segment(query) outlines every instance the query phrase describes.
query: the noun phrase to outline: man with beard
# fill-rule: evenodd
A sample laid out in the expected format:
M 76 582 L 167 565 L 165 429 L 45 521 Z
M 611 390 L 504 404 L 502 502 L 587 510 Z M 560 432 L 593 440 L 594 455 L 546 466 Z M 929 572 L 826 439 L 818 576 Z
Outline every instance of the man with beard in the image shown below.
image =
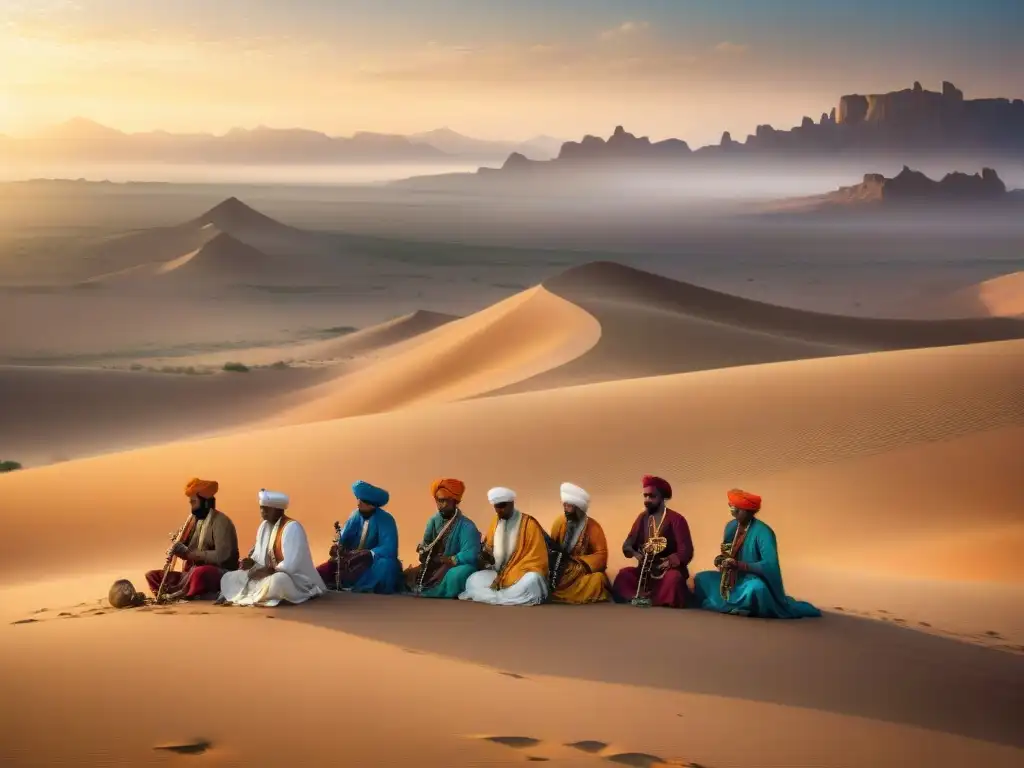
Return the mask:
M 283 601 L 298 604 L 325 593 L 326 588 L 314 566 L 306 533 L 301 524 L 284 513 L 289 505 L 289 497 L 282 493 L 261 489 L 258 498 L 262 520 L 253 549 L 242 562 L 240 569 L 224 574 L 220 584 L 221 593 L 220 602 L 243 606 L 274 607 Z
M 229 517 L 217 509 L 215 496 L 219 489 L 218 482 L 194 478 L 186 483 L 184 491 L 189 500 L 192 512 L 180 541 L 172 547 L 172 555 L 182 560 L 182 572 L 170 571 L 164 580 L 163 569 L 147 572 L 145 577 L 152 594 L 157 595 L 163 580 L 162 597 L 169 600 L 197 598 L 203 596 L 216 597 L 223 573 L 238 567 L 239 553 L 235 526 Z
M 629 602 L 636 598 L 645 557 L 653 559 L 647 588 L 648 594 L 639 594 L 640 598 L 648 598 L 653 606 L 682 608 L 686 606 L 688 566 L 693 556 L 693 545 L 688 524 L 682 515 L 666 507 L 666 501 L 672 498 L 672 486 L 660 477 L 646 475 L 642 478 L 644 510 L 637 518 L 622 548 L 624 556 L 638 560 L 638 566 L 623 567 L 614 579 L 613 594 L 618 602 Z
M 488 498 L 496 514 L 486 536 L 480 560 L 483 569 L 472 574 L 467 580 L 465 590 L 459 595 L 459 599 L 498 605 L 537 605 L 545 601 L 549 595 L 548 576 L 548 549 L 545 532 L 537 520 L 517 509 L 515 505 L 516 493 L 510 489 L 498 487 L 488 491 Z
M 402 582 L 401 564 L 398 558 L 398 530 L 394 519 L 384 508 L 391 497 L 386 490 L 360 480 L 352 484 L 352 491 L 357 501 L 357 506 L 340 531 L 340 550 L 338 544 L 332 545 L 329 554 L 330 559 L 316 568 L 324 581 L 332 588 L 338 586 L 344 590 L 368 593 L 391 594 L 399 590 Z
M 590 496 L 583 488 L 569 483 L 563 483 L 560 488 L 563 512 L 555 521 L 551 530 L 551 539 L 555 547 L 550 580 L 553 602 L 579 604 L 608 601 L 610 597 L 605 570 L 607 566 L 608 552 L 607 541 L 603 529 L 597 521 L 588 515 Z
M 813 605 L 787 596 L 784 588 L 775 533 L 770 526 L 755 517 L 761 507 L 761 496 L 733 488 L 726 494 L 733 519 L 725 527 L 721 554 L 715 557 L 715 570 L 698 573 L 695 577 L 695 599 L 702 608 L 728 614 L 764 618 L 790 618 L 821 617 L 821 612 Z
M 434 598 L 456 598 L 464 591 L 467 578 L 476 571 L 479 559 L 481 535 L 476 525 L 460 511 L 459 505 L 465 492 L 465 483 L 455 478 L 443 478 L 434 481 L 431 488 L 438 512 L 428 520 L 422 543 L 416 545 L 421 565 L 407 568 L 404 573 L 406 588 L 415 595 Z

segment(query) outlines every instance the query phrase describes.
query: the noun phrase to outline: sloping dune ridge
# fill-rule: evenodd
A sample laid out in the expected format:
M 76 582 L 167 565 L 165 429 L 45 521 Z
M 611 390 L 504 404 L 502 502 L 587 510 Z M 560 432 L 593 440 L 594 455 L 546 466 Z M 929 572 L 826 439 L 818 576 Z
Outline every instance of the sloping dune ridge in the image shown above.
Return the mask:
M 602 339 L 586 355 L 508 391 L 581 383 L 864 352 L 942 346 L 1019 338 L 1024 338 L 1024 322 L 1009 319 L 911 320 L 865 318 L 823 314 L 753 301 L 663 277 L 614 262 L 594 262 L 570 269 L 544 283 L 544 288 L 584 309 L 602 324 Z
M 225 233 L 214 229 L 215 234 L 198 248 L 168 261 L 145 264 L 89 279 L 87 283 L 108 283 L 127 280 L 150 280 L 179 287 L 200 284 L 237 281 L 241 275 L 254 282 L 263 282 L 285 277 L 288 265 L 276 260 Z
M 483 394 L 559 366 L 581 355 L 598 342 L 602 330 L 595 319 L 575 305 L 536 286 L 468 317 L 451 322 L 409 341 L 407 346 L 368 368 L 305 392 L 300 404 L 273 417 L 274 424 L 307 422 L 388 411 L 426 402 L 451 401 Z
M 1000 276 L 957 291 L 947 297 L 931 303 L 936 310 L 950 316 L 974 317 L 972 316 L 1013 317 L 1024 319 L 1024 270 Z
M 1011 558 L 992 558 L 992 541 L 1009 553 L 1024 544 L 1020 512 L 1006 501 L 1024 493 L 1017 448 L 1024 442 L 1024 341 L 1010 341 L 730 368 L 447 403 L 134 451 L 16 473 L 0 478 L 5 507 L 32 511 L 10 517 L 0 553 L 6 574 L 2 615 L 34 621 L 1 629 L 6 689 L 31 692 L 5 721 L 2 754 L 24 765 L 76 758 L 94 764 L 173 758 L 158 746 L 205 752 L 213 761 L 267 764 L 286 758 L 320 762 L 344 749 L 345 760 L 442 765 L 548 759 L 562 765 L 637 764 L 790 766 L 1018 765 L 1024 745 L 1016 714 L 1024 703 L 1020 657 L 899 628 L 893 621 L 955 622 L 966 595 L 991 623 L 974 626 L 974 633 L 1024 639 L 1019 607 L 1021 576 Z M 358 476 L 388 486 L 401 534 L 401 556 L 408 561 L 432 506 L 427 485 L 433 476 L 455 473 L 470 486 L 463 509 L 480 524 L 488 522 L 485 489 L 501 482 L 519 490 L 521 508 L 549 523 L 559 512 L 558 483 L 569 478 L 592 490 L 594 516 L 605 526 L 614 551 L 635 514 L 642 472 L 663 473 L 677 486 L 673 506 L 688 515 L 697 548 L 694 569 L 709 567 L 726 515 L 724 491 L 737 484 L 764 494 L 763 516 L 778 532 L 791 594 L 820 601 L 826 575 L 844 584 L 834 605 L 879 616 L 896 590 L 941 594 L 936 615 L 889 614 L 889 625 L 831 613 L 820 621 L 774 622 L 616 606 L 514 609 L 355 595 L 329 596 L 312 605 L 264 611 L 193 606 L 112 614 L 89 601 L 118 573 L 140 582 L 142 569 L 160 564 L 165 533 L 182 518 L 181 482 L 195 474 L 220 480 L 219 506 L 234 516 L 245 549 L 256 527 L 255 489 L 267 486 L 287 491 L 319 558 L 330 543 L 331 523 L 352 508 L 347 483 Z M 302 661 L 267 694 L 296 704 L 281 708 L 277 729 L 288 729 L 287 744 L 251 728 L 253 712 L 177 706 L 142 720 L 119 739 L 92 713 L 143 712 L 157 691 L 174 690 L 182 675 L 172 660 L 198 638 L 221 684 L 259 699 L 253 673 L 265 668 L 268 648 Z M 502 701 L 499 710 L 456 695 L 427 729 L 420 704 L 440 682 Z M 340 711 L 388 711 L 338 742 Z M 887 590 L 867 590 L 865 573 L 885 575 Z M 956 559 L 935 558 L 952 536 L 957 538 Z M 60 712 L 30 703 L 61 696 Z M 56 531 L 63 542 L 97 542 L 72 549 L 54 545 Z M 39 738 L 56 725 L 62 739 Z M 129 668 L 123 685 L 108 681 Z M 1015 586 L 1002 604 L 996 593 Z

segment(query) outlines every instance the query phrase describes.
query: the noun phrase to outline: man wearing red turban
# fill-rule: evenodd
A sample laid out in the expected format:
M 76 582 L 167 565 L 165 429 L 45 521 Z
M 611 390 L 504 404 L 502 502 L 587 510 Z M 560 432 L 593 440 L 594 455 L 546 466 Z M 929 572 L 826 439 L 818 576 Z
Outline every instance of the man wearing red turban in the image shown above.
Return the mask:
M 695 600 L 702 608 L 728 614 L 766 618 L 800 618 L 821 616 L 820 610 L 809 603 L 793 599 L 785 594 L 775 533 L 768 525 L 755 517 L 761 508 L 761 496 L 738 489 L 727 491 L 727 499 L 733 519 L 726 525 L 720 554 L 714 559 L 715 570 L 698 573 L 695 577 Z
M 686 607 L 688 566 L 693 556 L 693 545 L 689 528 L 684 516 L 666 507 L 666 502 L 672 498 L 672 489 L 669 482 L 657 476 L 645 475 L 642 479 L 644 510 L 636 519 L 621 549 L 626 557 L 637 559 L 639 565 L 626 567 L 620 570 L 613 583 L 613 595 L 617 602 L 635 601 L 656 606 L 679 608 Z M 651 570 L 645 590 L 639 579 L 646 559 Z
M 219 591 L 222 574 L 238 567 L 239 557 L 236 528 L 230 518 L 216 508 L 216 495 L 220 485 L 215 481 L 193 478 L 185 484 L 184 495 L 189 499 L 191 514 L 171 551 L 173 558 L 182 561 L 182 571 L 169 570 L 165 579 L 163 569 L 146 573 L 146 580 L 153 594 L 172 600 L 193 598 L 202 596 L 215 597 Z

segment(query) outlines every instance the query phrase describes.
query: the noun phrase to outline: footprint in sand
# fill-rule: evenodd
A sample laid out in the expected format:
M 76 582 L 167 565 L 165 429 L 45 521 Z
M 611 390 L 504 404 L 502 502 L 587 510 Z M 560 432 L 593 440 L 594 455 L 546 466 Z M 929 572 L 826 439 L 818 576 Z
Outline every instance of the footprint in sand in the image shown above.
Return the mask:
M 628 752 L 605 756 L 604 760 L 623 765 L 634 766 L 638 768 L 648 768 L 670 764 L 662 758 L 651 754 L 635 752 Z
M 998 639 L 1002 639 L 1002 638 L 999 632 L 991 630 L 984 632 L 985 636 L 994 638 Z
M 532 737 L 516 736 L 491 736 L 482 738 L 487 741 L 516 749 L 523 749 L 539 745 L 541 741 Z
M 162 751 L 170 751 L 178 754 L 189 755 L 197 755 L 205 753 L 212 745 L 211 742 L 201 739 L 197 739 L 193 741 L 179 744 L 162 745 L 154 746 L 152 749 Z
M 502 671 L 498 673 L 500 674 L 514 679 L 527 679 L 522 675 L 511 672 Z
M 38 620 L 33 618 L 26 618 L 28 619 L 17 620 L 10 623 L 13 625 L 25 624 L 34 623 L 38 623 Z
M 592 740 L 586 740 L 567 744 L 565 746 L 591 754 L 596 754 L 608 747 L 608 744 L 600 741 Z
M 930 628 L 932 626 L 930 623 L 921 621 L 920 623 L 919 621 L 919 625 L 926 628 Z
M 540 756 L 527 756 L 527 761 L 534 762 L 542 762 L 549 761 L 549 758 Z

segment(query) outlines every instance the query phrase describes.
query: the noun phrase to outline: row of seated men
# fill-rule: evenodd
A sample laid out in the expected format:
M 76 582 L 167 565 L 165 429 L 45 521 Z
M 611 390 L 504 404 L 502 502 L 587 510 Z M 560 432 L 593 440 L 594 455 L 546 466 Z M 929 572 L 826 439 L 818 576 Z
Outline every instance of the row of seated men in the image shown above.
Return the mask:
M 284 602 L 301 603 L 333 589 L 384 594 L 403 592 L 431 598 L 454 598 L 497 605 L 535 605 L 547 602 L 581 604 L 613 600 L 676 608 L 694 606 L 729 614 L 767 618 L 797 618 L 821 615 L 814 606 L 785 595 L 774 531 L 757 516 L 762 503 L 759 496 L 734 488 L 726 496 L 732 519 L 726 524 L 720 553 L 714 560 L 714 569 L 696 574 L 690 591 L 687 571 L 694 554 L 689 527 L 683 515 L 667 507 L 673 491 L 667 480 L 649 475 L 642 478 L 643 507 L 622 545 L 622 554 L 638 563 L 621 569 L 610 584 L 606 572 L 608 548 L 604 529 L 590 513 L 590 494 L 569 482 L 561 485 L 562 512 L 548 533 L 535 518 L 519 510 L 513 490 L 498 487 L 487 492 L 495 513 L 485 537 L 460 508 L 466 484 L 450 477 L 437 480 L 430 486 L 436 508 L 417 547 L 419 563 L 404 569 L 398 557 L 398 528 L 387 509 L 388 491 L 360 480 L 351 486 L 358 506 L 343 525 L 336 523 L 336 539 L 325 562 L 315 566 L 305 530 L 300 522 L 286 515 L 290 500 L 285 494 L 261 489 L 259 503 L 262 519 L 253 548 L 240 563 L 234 523 L 216 507 L 217 482 L 193 479 L 184 488 L 193 512 L 172 554 L 185 563 L 182 572 L 151 571 L 146 582 L 158 598 L 183 599 L 216 595 L 219 602 L 244 606 L 274 606 Z

